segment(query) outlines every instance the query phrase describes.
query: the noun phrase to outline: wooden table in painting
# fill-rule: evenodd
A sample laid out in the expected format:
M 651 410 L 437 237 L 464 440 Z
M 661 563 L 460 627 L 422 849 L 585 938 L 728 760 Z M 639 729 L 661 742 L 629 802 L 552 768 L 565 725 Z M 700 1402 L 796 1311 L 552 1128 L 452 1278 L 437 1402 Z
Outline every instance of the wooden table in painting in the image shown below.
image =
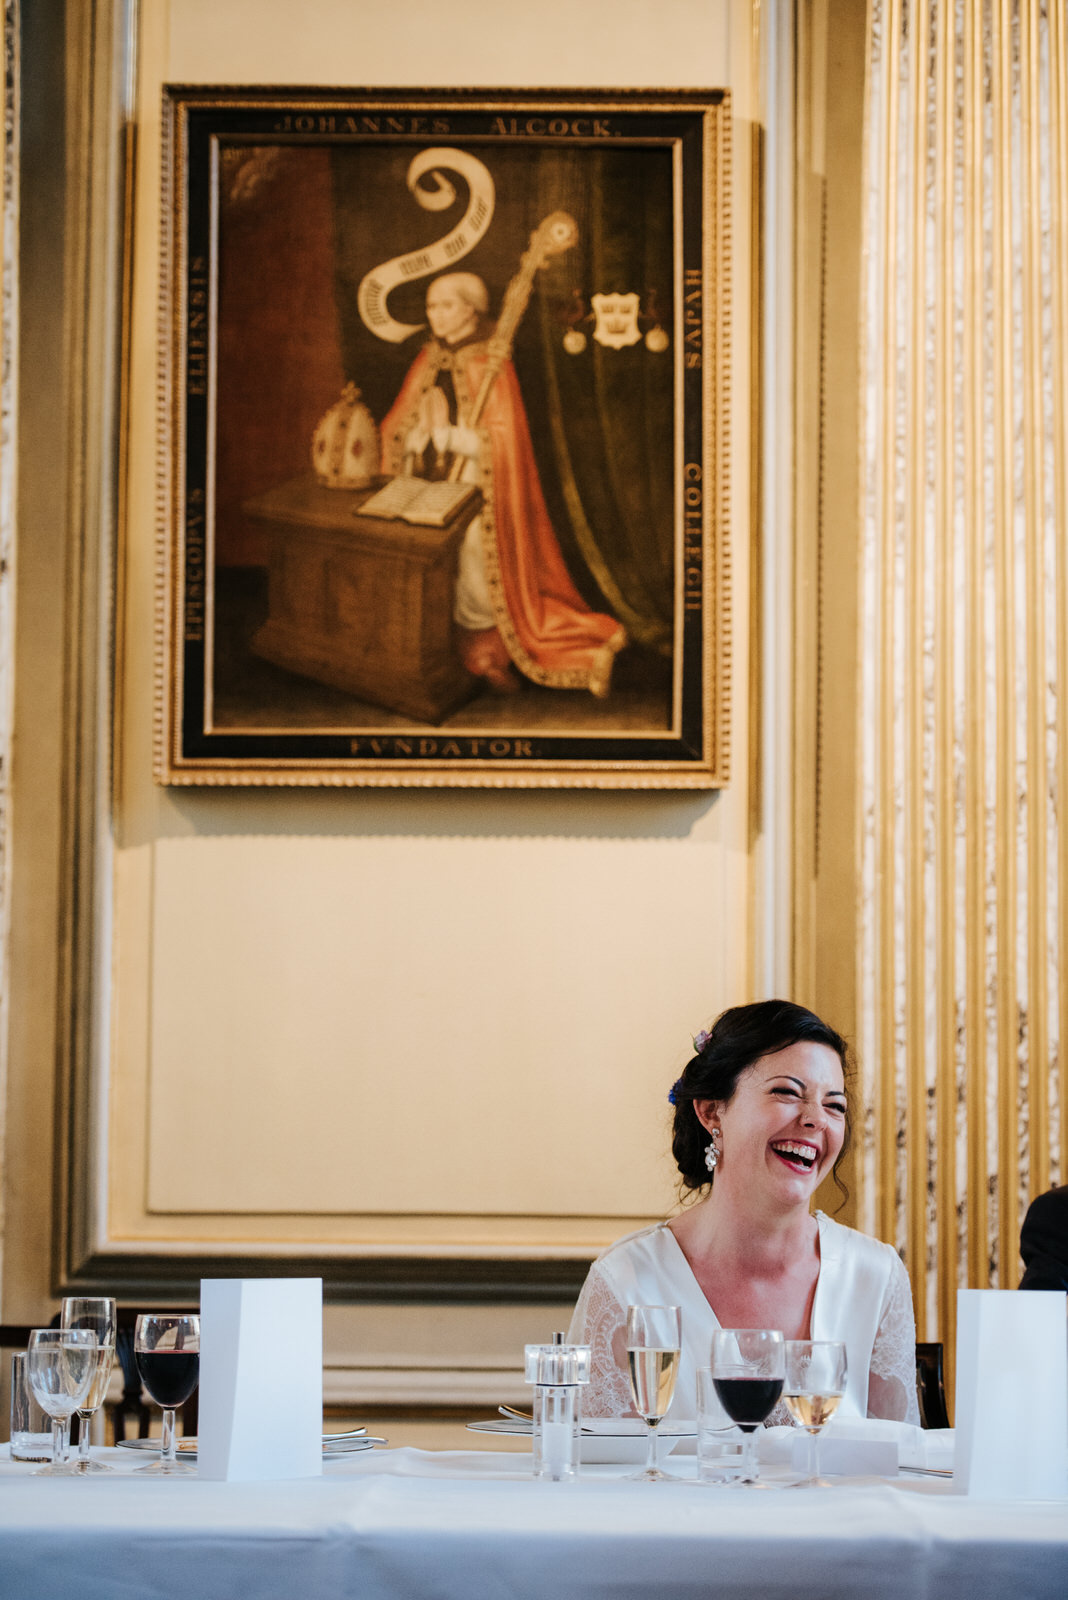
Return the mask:
M 442 528 L 355 514 L 372 492 L 326 488 L 310 472 L 244 504 L 245 514 L 267 526 L 270 538 L 268 617 L 253 637 L 252 650 L 273 663 L 419 721 L 439 723 L 470 697 L 475 683 L 461 663 L 454 644 L 453 597 L 459 544 L 476 507 L 469 506 Z

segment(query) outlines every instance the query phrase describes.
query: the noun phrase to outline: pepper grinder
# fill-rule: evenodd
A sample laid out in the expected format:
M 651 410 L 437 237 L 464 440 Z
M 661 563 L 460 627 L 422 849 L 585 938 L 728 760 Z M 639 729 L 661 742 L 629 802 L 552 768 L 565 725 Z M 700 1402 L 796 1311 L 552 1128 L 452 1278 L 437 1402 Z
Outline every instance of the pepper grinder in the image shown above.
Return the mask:
M 564 1333 L 554 1333 L 552 1345 L 526 1345 L 526 1381 L 534 1385 L 533 1416 L 533 1446 L 534 1474 L 536 1478 L 556 1482 L 572 1480 L 578 1472 L 581 1407 L 581 1387 L 590 1381 L 591 1350 L 589 1346 L 564 1344 Z

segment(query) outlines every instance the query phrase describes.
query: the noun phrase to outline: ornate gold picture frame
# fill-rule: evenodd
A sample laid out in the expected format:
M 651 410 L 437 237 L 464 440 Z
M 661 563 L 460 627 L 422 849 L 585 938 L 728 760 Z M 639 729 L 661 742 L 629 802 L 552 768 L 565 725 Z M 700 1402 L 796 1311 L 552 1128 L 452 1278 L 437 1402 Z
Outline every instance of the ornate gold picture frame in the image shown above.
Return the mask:
M 156 774 L 160 783 L 710 788 L 727 782 L 730 105 L 726 92 L 469 92 L 223 89 L 193 86 L 165 90 L 160 708 Z

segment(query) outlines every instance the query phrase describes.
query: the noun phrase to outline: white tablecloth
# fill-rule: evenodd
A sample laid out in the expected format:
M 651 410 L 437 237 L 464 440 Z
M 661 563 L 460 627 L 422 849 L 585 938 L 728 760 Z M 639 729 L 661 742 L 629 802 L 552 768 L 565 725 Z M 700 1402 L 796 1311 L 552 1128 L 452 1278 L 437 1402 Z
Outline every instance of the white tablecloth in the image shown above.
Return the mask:
M 583 1600 L 676 1597 L 680 1600 L 840 1600 L 1064 1600 L 1068 1593 L 1068 1503 L 977 1503 L 954 1494 L 947 1480 L 912 1478 L 839 1484 L 828 1490 L 743 1491 L 703 1486 L 627 1484 L 613 1468 L 592 1469 L 573 1485 L 538 1484 L 529 1477 L 529 1456 L 478 1452 L 374 1451 L 325 1468 L 323 1479 L 254 1485 L 129 1476 L 139 1458 L 117 1450 L 99 1454 L 124 1468 L 121 1476 L 68 1480 L 34 1478 L 31 1468 L 7 1461 L 7 1446 L 0 1447 L 0 1596 L 5 1600 L 365 1600 Z

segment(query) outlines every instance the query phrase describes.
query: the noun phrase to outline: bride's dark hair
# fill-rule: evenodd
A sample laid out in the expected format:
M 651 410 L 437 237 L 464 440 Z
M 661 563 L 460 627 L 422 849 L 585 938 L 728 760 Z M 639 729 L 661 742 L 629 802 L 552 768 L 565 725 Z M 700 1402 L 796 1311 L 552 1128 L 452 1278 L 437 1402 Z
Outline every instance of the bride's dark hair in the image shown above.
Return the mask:
M 849 1047 L 843 1037 L 811 1011 L 790 1001 L 773 999 L 727 1009 L 716 1019 L 711 1028 L 695 1037 L 696 1051 L 668 1096 L 675 1108 L 671 1148 L 685 1189 L 700 1190 L 712 1181 L 705 1164 L 705 1150 L 710 1138 L 694 1112 L 693 1100 L 731 1101 L 742 1074 L 758 1060 L 800 1042 L 819 1043 L 833 1050 L 841 1062 L 847 1089 L 851 1066 Z M 846 1135 L 834 1169 L 834 1180 L 845 1195 L 837 1170 L 849 1142 L 849 1113 L 847 1093 Z

